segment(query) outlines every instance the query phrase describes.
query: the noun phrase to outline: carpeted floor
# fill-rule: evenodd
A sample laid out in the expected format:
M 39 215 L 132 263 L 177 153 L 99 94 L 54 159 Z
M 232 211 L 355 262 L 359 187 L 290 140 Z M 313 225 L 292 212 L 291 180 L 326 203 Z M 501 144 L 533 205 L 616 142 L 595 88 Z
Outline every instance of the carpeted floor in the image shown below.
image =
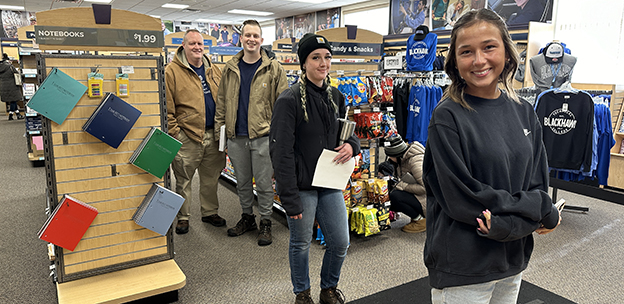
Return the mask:
M 273 216 L 273 245 L 259 248 L 253 232 L 237 237 L 227 237 L 226 227 L 215 228 L 200 221 L 197 190 L 192 202 L 191 230 L 187 235 L 174 235 L 175 260 L 187 277 L 186 286 L 179 291 L 179 303 L 196 304 L 294 303 L 294 297 L 290 280 L 287 254 L 289 237 L 284 217 L 276 212 Z M 598 304 L 624 303 L 624 262 L 624 206 L 577 195 L 560 190 L 558 196 L 566 199 L 568 204 L 589 207 L 589 213 L 565 212 L 561 226 L 553 233 L 543 236 L 535 235 L 535 248 L 531 262 L 522 277 L 526 282 L 577 303 Z M 46 243 L 35 236 L 47 217 L 44 212 L 46 183 L 45 168 L 35 167 L 27 160 L 23 121 L 6 121 L 6 115 L 0 117 L 0 177 L 3 186 L 0 201 L 0 229 L 3 233 L 0 239 L 0 303 L 57 303 L 55 286 L 49 277 L 50 272 L 46 252 Z M 422 258 L 425 233 L 407 234 L 398 229 L 409 221 L 404 217 L 393 223 L 392 229 L 370 237 L 352 236 L 350 249 L 342 271 L 340 287 L 350 303 L 363 303 L 357 301 L 428 276 Z M 228 184 L 222 182 L 218 194 L 221 204 L 219 213 L 228 220 L 227 227 L 233 227 L 240 217 L 241 210 L 236 195 Z M 320 266 L 324 251 L 320 245 L 312 244 L 310 260 L 310 272 L 313 298 L 318 302 Z M 398 303 L 425 303 L 429 298 L 425 295 L 415 298 L 405 292 L 397 298 Z M 197 178 L 193 185 L 198 188 Z
M 405 303 L 405 299 L 422 299 L 417 302 L 423 304 L 427 304 L 431 303 L 431 291 L 428 280 L 428 276 L 420 279 L 395 287 L 349 302 L 351 304 L 376 304 Z M 517 303 L 520 304 L 540 304 L 544 303 L 553 304 L 572 304 L 576 303 L 528 282 L 522 281 Z

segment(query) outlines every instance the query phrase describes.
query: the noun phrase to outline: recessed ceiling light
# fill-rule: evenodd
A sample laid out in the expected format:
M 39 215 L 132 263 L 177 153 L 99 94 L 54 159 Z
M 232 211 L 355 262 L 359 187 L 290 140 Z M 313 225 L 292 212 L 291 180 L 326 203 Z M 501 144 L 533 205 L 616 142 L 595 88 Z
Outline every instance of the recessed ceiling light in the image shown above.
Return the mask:
M 228 13 L 237 14 L 247 15 L 262 16 L 267 16 L 272 15 L 275 13 L 271 12 L 258 11 L 244 10 L 235 9 L 233 10 L 228 11 Z
M 333 0 L 287 0 L 290 1 L 297 2 L 310 3 L 315 4 L 319 4 L 332 1 Z
M 183 9 L 184 9 L 190 6 L 189 5 L 177 4 L 173 4 L 168 3 L 164 4 L 160 7 L 166 8 Z
M 154 18 L 161 18 L 161 16 L 157 15 L 148 15 Z
M 111 0 L 85 0 L 83 1 L 87 2 L 102 3 L 107 4 L 113 1 Z
M 7 10 L 25 10 L 24 6 L 18 6 L 4 5 L 0 5 L 0 9 Z

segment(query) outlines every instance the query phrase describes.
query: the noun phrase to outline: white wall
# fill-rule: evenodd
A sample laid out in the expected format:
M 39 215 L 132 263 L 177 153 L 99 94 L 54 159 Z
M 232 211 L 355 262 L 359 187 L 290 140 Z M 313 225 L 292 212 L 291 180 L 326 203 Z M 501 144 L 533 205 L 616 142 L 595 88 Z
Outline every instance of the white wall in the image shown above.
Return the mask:
M 624 26 L 623 22 L 624 16 L 624 0 L 595 0 L 591 1 L 581 0 L 558 0 L 554 23 L 554 39 L 565 43 L 577 60 L 572 77 L 572 83 L 624 84 Z
M 382 8 L 377 8 L 370 10 L 351 13 L 345 13 L 343 16 L 344 21 L 343 21 L 342 25 L 356 25 L 360 29 L 364 29 L 369 30 L 375 32 L 384 36 L 389 34 L 389 7 L 387 6 Z
M 275 35 L 276 37 L 275 30 L 275 25 L 269 26 L 264 26 L 263 24 L 262 29 L 262 36 L 264 39 L 263 45 L 272 45 L 275 40 Z

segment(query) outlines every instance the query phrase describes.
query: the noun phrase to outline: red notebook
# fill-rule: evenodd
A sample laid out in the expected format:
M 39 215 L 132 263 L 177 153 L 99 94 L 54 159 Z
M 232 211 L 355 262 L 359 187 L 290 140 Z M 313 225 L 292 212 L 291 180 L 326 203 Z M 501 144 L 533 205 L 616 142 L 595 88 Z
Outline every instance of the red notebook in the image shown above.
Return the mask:
M 91 224 L 98 213 L 97 209 L 68 195 L 64 195 L 61 201 L 57 206 L 38 233 L 39 238 L 45 241 L 49 242 L 66 249 L 73 251 Z

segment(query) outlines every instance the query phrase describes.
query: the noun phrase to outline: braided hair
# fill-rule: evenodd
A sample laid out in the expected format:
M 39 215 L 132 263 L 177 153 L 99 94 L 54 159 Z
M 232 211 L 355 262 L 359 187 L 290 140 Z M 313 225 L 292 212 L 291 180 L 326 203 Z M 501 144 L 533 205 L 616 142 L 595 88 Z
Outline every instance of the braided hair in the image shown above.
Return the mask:
M 307 109 L 306 79 L 305 71 L 304 69 L 301 76 L 299 79 L 300 86 L 301 104 L 304 114 L 304 121 L 307 122 L 309 121 Z M 338 114 L 338 107 L 336 103 L 333 99 L 331 83 L 329 75 L 325 78 L 324 82 L 326 85 L 326 90 L 331 107 L 334 112 Z

